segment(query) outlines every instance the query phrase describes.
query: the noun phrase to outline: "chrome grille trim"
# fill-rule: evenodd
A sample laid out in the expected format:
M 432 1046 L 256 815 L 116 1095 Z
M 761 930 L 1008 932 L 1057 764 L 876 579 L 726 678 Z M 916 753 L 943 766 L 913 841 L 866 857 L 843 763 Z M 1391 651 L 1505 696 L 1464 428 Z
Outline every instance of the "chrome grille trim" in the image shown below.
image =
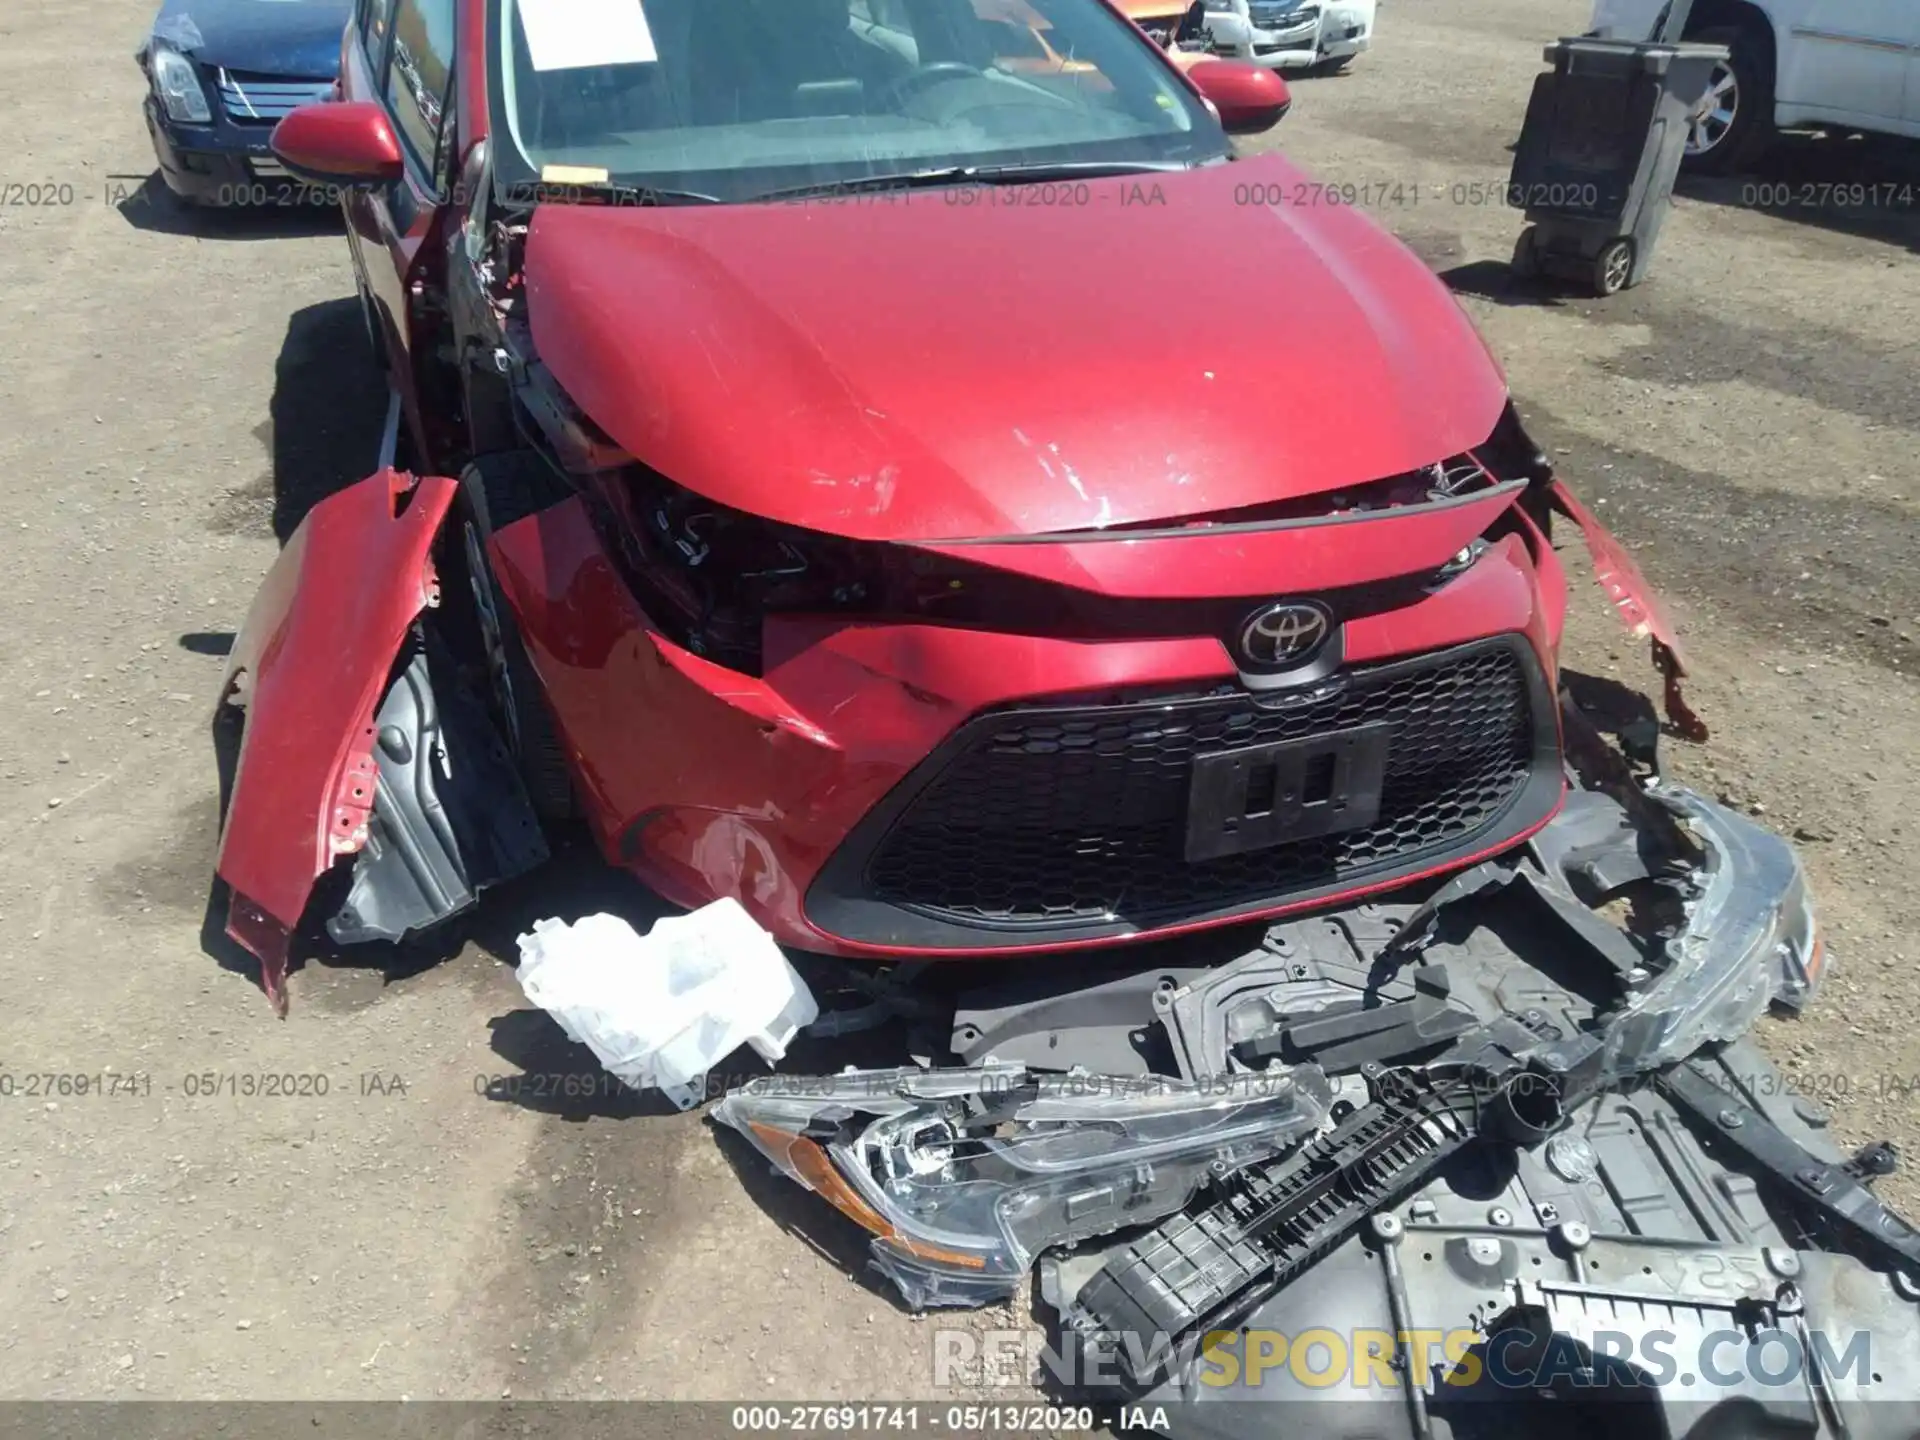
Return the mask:
M 262 75 L 219 68 L 215 85 L 222 106 L 229 119 L 239 123 L 273 123 L 303 105 L 325 101 L 332 96 L 334 81 Z

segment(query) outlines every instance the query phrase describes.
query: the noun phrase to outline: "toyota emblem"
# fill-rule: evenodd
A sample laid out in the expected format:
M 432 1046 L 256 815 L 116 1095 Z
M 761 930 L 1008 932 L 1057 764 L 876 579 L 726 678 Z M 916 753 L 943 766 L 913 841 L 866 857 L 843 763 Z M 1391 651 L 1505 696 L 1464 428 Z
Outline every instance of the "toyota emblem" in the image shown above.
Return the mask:
M 1241 626 L 1238 639 L 1240 658 L 1249 665 L 1262 669 L 1290 667 L 1305 661 L 1315 654 L 1327 640 L 1332 628 L 1331 616 L 1323 606 L 1305 602 L 1286 602 L 1268 605 L 1252 613 Z

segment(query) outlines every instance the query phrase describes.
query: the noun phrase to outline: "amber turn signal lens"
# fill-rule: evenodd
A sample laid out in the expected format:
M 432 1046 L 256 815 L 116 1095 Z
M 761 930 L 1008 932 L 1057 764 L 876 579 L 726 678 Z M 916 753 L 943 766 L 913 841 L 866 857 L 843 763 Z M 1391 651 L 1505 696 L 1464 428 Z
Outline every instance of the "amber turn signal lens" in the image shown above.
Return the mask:
M 929 1244 L 899 1234 L 893 1225 L 857 1193 L 817 1142 L 763 1123 L 749 1121 L 749 1128 L 767 1153 L 847 1217 L 900 1252 L 926 1261 L 982 1271 L 987 1263 L 982 1256 Z
M 1824 934 L 1816 929 L 1805 965 L 1808 986 L 1817 984 L 1824 968 L 1825 956 Z
M 748 1122 L 751 1130 L 771 1156 L 784 1162 L 801 1181 L 863 1228 L 878 1236 L 894 1236 L 894 1227 L 853 1190 L 819 1143 L 759 1122 Z

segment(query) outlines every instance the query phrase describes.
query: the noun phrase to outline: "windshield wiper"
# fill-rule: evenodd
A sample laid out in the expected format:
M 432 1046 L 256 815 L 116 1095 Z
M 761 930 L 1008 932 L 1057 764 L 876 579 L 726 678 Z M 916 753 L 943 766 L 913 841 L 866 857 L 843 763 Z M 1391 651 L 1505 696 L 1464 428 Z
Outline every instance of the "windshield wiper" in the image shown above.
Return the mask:
M 753 203 L 821 196 L 970 185 L 1022 184 L 1064 179 L 1086 179 L 1152 173 L 1173 173 L 1192 168 L 1191 161 L 1148 162 L 1072 161 L 1029 164 L 957 165 L 862 176 L 768 191 L 751 197 Z
M 629 206 L 696 204 L 724 204 L 722 197 L 706 193 L 657 187 L 649 185 L 617 185 L 609 188 L 617 197 L 612 203 Z
M 663 188 L 642 184 L 602 181 L 578 182 L 535 181 L 515 183 L 506 187 L 503 196 L 505 204 L 530 208 L 539 204 L 564 204 L 618 208 L 642 208 L 665 205 L 724 203 L 720 197 L 704 193 Z

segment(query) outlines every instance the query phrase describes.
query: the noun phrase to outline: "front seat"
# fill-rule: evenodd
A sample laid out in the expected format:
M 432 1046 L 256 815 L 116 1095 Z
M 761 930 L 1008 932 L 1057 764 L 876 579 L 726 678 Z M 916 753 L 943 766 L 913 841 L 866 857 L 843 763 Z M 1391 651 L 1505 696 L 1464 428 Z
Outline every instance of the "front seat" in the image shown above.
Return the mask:
M 688 68 L 691 109 L 695 124 L 718 125 L 763 120 L 791 113 L 789 88 L 767 58 L 777 47 L 768 29 L 770 18 L 783 10 L 785 0 L 772 5 L 752 0 L 696 0 L 688 38 Z
M 908 68 L 899 58 L 860 38 L 851 28 L 847 0 L 776 0 L 766 9 L 778 17 L 779 39 L 777 51 L 795 115 L 854 114 L 865 112 L 868 102 Z

